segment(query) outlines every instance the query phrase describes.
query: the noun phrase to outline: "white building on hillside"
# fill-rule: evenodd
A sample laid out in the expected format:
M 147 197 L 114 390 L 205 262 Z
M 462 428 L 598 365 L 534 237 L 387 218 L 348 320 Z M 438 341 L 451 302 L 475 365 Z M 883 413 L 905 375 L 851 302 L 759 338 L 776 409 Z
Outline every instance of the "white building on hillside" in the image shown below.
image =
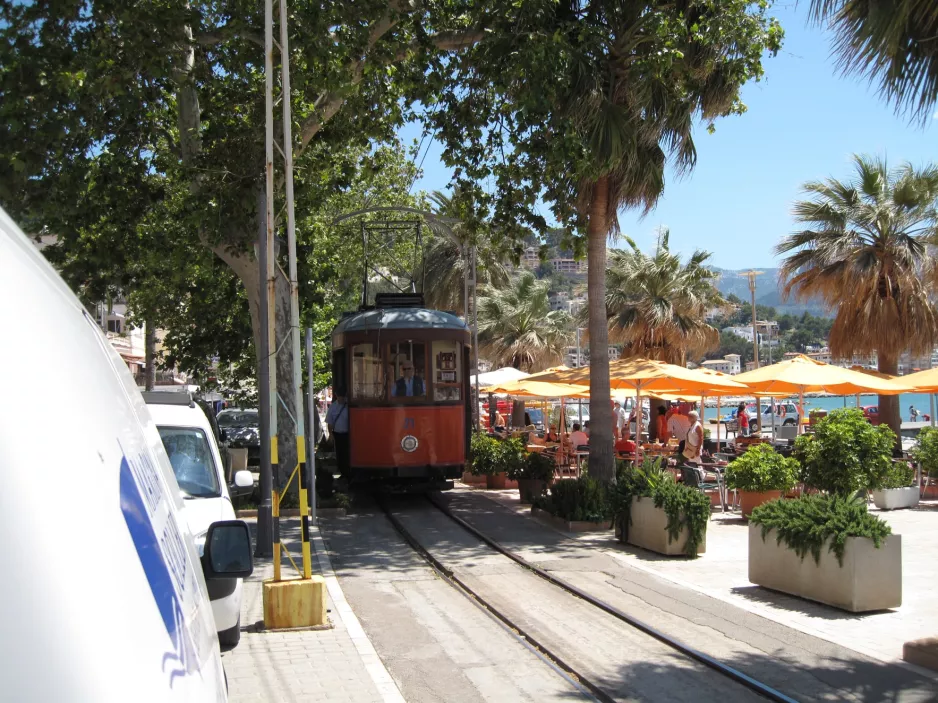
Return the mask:
M 710 370 L 732 375 L 735 375 L 741 372 L 741 357 L 737 354 L 730 354 L 721 359 L 715 359 L 702 362 L 701 367 Z
M 735 326 L 723 328 L 722 332 L 730 333 L 742 338 L 752 344 L 753 338 L 753 331 L 751 326 Z M 762 339 L 762 335 L 760 333 L 758 341 L 761 343 Z

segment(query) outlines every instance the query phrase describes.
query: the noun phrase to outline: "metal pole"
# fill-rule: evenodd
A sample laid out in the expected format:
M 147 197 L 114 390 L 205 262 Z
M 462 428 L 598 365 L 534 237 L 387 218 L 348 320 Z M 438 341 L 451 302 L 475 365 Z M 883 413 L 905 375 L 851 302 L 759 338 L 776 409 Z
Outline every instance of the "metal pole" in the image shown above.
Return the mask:
M 477 283 L 477 247 L 473 246 L 471 250 L 471 276 L 472 298 L 472 340 L 474 363 L 476 373 L 475 378 L 475 397 L 477 406 L 480 400 L 479 379 L 478 334 L 478 317 L 477 312 L 478 306 Z M 476 428 L 478 432 L 480 421 L 479 414 L 477 411 L 476 416 Z
M 265 95 L 266 127 L 265 134 L 266 202 L 266 229 L 267 265 L 266 277 L 268 292 L 268 334 L 269 420 L 271 476 L 277 475 L 277 488 L 273 488 L 271 496 L 273 523 L 273 540 L 274 581 L 280 581 L 279 483 L 278 462 L 277 396 L 276 369 L 276 341 L 275 328 L 276 292 L 274 236 L 273 109 L 273 37 L 272 0 L 265 0 Z
M 269 387 L 268 383 L 270 359 L 269 339 L 266 333 L 268 321 L 268 292 L 266 282 L 267 264 L 266 225 L 258 230 L 257 254 L 259 275 L 258 286 L 259 291 L 260 347 L 258 354 L 260 362 L 258 387 L 259 393 L 260 485 L 260 504 L 258 510 L 257 537 L 255 548 L 255 558 L 270 558 L 272 554 L 272 475 L 270 459 L 269 406 Z M 259 211 L 264 206 L 264 202 L 259 202 Z M 263 195 L 259 194 L 259 201 L 263 201 Z
M 577 349 L 577 353 L 576 364 L 575 368 L 580 368 L 581 364 L 580 361 L 581 357 L 580 354 L 581 338 L 580 336 L 581 328 L 577 327 L 576 331 Z M 578 398 L 578 420 L 582 423 L 582 398 Z M 581 425 L 582 430 L 582 424 Z
M 929 395 L 930 403 L 930 423 L 932 427 L 936 427 L 935 408 L 935 395 L 930 393 Z
M 756 281 L 754 272 L 749 272 L 749 285 L 751 293 L 752 317 L 753 338 L 754 360 L 754 368 L 760 368 L 758 344 L 758 338 L 756 326 L 756 305 L 755 301 Z
M 316 525 L 316 512 L 317 494 L 315 488 L 316 468 L 314 443 L 317 439 L 315 435 L 316 419 L 314 415 L 317 411 L 315 401 L 314 366 L 312 328 L 306 328 L 306 351 L 308 366 L 308 382 L 310 429 L 307 441 L 308 449 L 307 453 L 310 470 L 310 489 L 309 501 L 311 512 L 311 524 Z
M 291 331 L 293 359 L 293 381 L 295 402 L 298 491 L 301 522 L 301 546 L 303 565 L 303 578 L 311 578 L 311 554 L 309 540 L 308 498 L 306 494 L 310 483 L 307 471 L 304 417 L 303 410 L 301 356 L 295 221 L 294 198 L 291 95 L 289 64 L 288 12 L 287 0 L 280 0 L 280 36 L 282 95 L 283 151 L 285 171 L 285 190 L 287 211 L 288 269 L 290 280 Z

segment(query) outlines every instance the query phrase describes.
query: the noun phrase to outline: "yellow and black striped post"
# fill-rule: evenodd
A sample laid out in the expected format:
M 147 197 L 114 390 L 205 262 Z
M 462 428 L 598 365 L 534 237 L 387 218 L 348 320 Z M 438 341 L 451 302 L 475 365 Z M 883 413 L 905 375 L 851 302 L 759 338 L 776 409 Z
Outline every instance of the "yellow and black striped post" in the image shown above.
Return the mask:
M 273 533 L 272 537 L 273 547 L 273 564 L 274 572 L 273 577 L 275 581 L 281 581 L 281 549 L 280 526 L 280 493 L 278 488 L 272 488 L 272 511 Z M 271 438 L 271 473 L 275 480 L 275 486 L 278 482 L 275 477 L 278 477 L 278 451 L 277 447 L 278 443 L 276 435 Z
M 311 559 L 308 505 L 307 487 L 310 486 L 307 468 L 305 436 L 297 435 L 297 452 L 299 472 L 298 477 L 299 506 L 301 521 L 302 557 L 303 569 L 303 578 L 308 580 L 311 576 Z

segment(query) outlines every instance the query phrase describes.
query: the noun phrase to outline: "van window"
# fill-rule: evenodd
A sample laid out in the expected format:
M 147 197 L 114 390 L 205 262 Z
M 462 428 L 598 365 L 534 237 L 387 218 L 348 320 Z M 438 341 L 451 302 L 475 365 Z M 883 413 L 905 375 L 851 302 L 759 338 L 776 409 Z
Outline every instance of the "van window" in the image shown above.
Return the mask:
M 462 371 L 462 359 L 459 342 L 451 341 L 433 341 L 432 346 L 432 355 L 431 360 L 433 371 L 434 401 L 457 401 L 461 399 Z
M 377 344 L 369 343 L 361 343 L 352 346 L 352 367 L 351 371 L 352 379 L 352 398 L 356 400 L 364 399 L 371 400 L 384 398 L 384 370 Z
M 169 427 L 159 426 L 158 430 L 178 483 L 181 490 L 189 496 L 197 498 L 218 497 L 221 493 L 216 467 L 206 435 L 201 429 L 186 427 Z

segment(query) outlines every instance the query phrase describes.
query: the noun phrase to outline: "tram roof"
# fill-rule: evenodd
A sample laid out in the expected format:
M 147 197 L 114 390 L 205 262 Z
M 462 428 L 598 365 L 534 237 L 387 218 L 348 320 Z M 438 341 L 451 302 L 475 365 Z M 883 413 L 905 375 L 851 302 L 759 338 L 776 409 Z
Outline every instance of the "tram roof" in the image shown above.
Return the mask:
M 357 312 L 342 319 L 335 328 L 334 334 L 338 334 L 357 331 L 397 329 L 445 329 L 468 330 L 467 325 L 461 318 L 453 314 L 436 310 L 421 308 L 381 308 Z

